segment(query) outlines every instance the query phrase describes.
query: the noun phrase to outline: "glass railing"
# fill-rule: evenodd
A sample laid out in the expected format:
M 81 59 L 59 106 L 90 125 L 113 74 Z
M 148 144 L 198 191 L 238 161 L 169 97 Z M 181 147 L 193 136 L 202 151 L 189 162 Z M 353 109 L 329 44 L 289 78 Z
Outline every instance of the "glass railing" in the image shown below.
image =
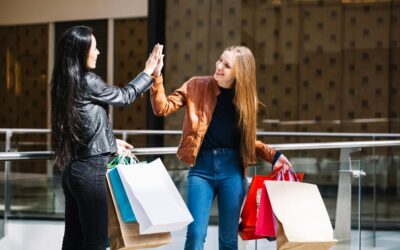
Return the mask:
M 8 216 L 12 218 L 22 219 L 29 218 L 58 219 L 63 219 L 64 208 L 60 209 L 58 206 L 58 199 L 64 194 L 60 193 L 59 194 L 60 182 L 58 178 L 58 174 L 47 174 L 45 171 L 49 161 L 12 161 L 10 164 L 12 170 L 11 170 L 7 179 L 2 178 L 0 182 L 1 186 L 1 198 L 4 198 L 9 204 Z M 32 163 L 35 168 L 36 172 L 32 172 Z M 43 171 L 39 171 L 41 166 L 43 166 Z M 4 193 L 6 188 L 9 193 Z M 7 171 L 1 170 L 0 169 L 3 174 Z
M 57 173 L 52 179 L 38 175 L 23 175 L 13 172 L 10 181 L 10 187 L 12 191 L 10 197 L 10 210 L 9 219 L 27 220 L 32 219 L 38 220 L 63 219 L 64 211 L 64 198 Z M 379 235 L 374 236 L 372 226 L 374 219 L 373 206 L 374 208 L 373 191 L 369 185 L 368 178 L 372 178 L 371 168 L 364 161 L 356 160 L 351 162 L 353 172 L 344 172 L 350 176 L 352 186 L 350 190 L 351 198 L 349 205 L 351 209 L 351 239 L 339 242 L 338 246 L 345 246 L 349 249 L 364 249 L 361 247 L 372 247 L 375 239 L 377 247 L 387 244 Z M 349 162 L 328 162 L 321 165 L 313 163 L 295 164 L 296 171 L 305 173 L 304 182 L 316 184 L 320 191 L 333 226 L 335 227 L 337 213 L 338 185 L 341 167 L 346 166 Z M 384 193 L 378 192 L 377 207 L 381 208 L 376 215 L 377 223 L 386 225 L 385 230 L 396 231 L 396 228 L 389 228 L 388 221 L 394 224 L 399 224 L 399 216 L 385 213 L 386 209 L 391 209 L 394 214 L 399 209 L 392 206 L 397 197 L 389 194 L 383 197 Z M 170 175 L 184 198 L 185 193 L 187 170 L 169 170 Z M 276 242 L 265 240 L 239 242 L 243 249 L 263 249 L 275 246 Z M 184 240 L 184 232 L 173 233 L 174 241 L 160 249 L 182 249 Z M 262 164 L 249 168 L 249 177 L 256 175 L 265 175 L 270 171 L 271 167 Z M 206 245 L 217 245 L 218 234 L 217 229 L 210 227 Z M 179 165 L 174 156 L 164 156 L 164 164 L 172 169 Z M 217 205 L 216 201 L 211 212 L 210 225 L 217 225 Z M 386 172 L 388 159 L 381 163 L 377 168 L 384 168 L 380 172 Z M 356 174 L 363 170 L 366 175 L 359 179 Z M 24 161 L 24 166 L 29 167 L 29 161 Z M 139 157 L 143 160 L 148 157 Z M 379 175 L 378 179 L 385 178 Z
M 31 220 L 29 219 L 42 220 L 57 219 L 62 220 L 64 215 L 64 198 L 59 179 L 59 172 L 54 172 L 54 177 L 50 178 L 39 174 L 21 174 L 18 170 L 25 172 L 23 168 L 29 169 L 31 161 L 12 161 L 12 169 L 8 185 L 10 186 L 10 210 L 8 219 Z M 331 162 L 326 164 L 320 169 L 315 163 L 303 164 L 295 164 L 296 171 L 305 173 L 304 182 L 317 184 L 323 198 L 333 225 L 335 224 L 337 204 L 338 184 L 340 172 L 340 168 L 350 163 Z M 359 183 L 359 178 L 352 178 L 351 199 L 351 227 L 353 230 L 351 241 L 344 241 L 339 244 L 348 246 L 353 245 L 351 249 L 359 249 L 354 246 L 358 243 L 359 239 L 359 226 L 361 219 L 361 215 L 359 211 L 361 189 Z M 163 157 L 163 162 L 167 168 L 168 166 L 170 175 L 181 194 L 185 198 L 187 170 L 181 170 L 182 166 L 173 155 L 168 155 Z M 276 242 L 266 240 L 248 241 L 240 241 L 241 249 L 262 249 L 275 247 Z M 174 239 L 172 243 L 159 249 L 183 249 L 185 231 L 173 233 Z M 255 175 L 267 175 L 271 168 L 268 164 L 259 164 L 249 168 L 249 180 Z M 207 238 L 205 249 L 214 249 L 210 246 L 218 246 L 218 230 L 214 227 L 210 227 Z M 218 203 L 215 201 L 211 211 L 210 224 L 217 226 L 218 222 Z M 360 171 L 360 160 L 351 162 L 353 171 Z M 151 157 L 141 156 L 140 160 L 150 160 Z M 4 189 L 1 192 L 4 198 Z M 42 164 L 47 165 L 43 160 Z M 17 164 L 20 165 L 14 169 Z
M 342 225 L 341 232 L 336 232 L 336 238 L 341 239 L 336 248 L 343 247 L 347 249 L 362 249 L 367 246 L 373 248 L 392 243 L 381 236 L 382 232 L 400 232 L 399 183 L 400 141 L 376 141 L 371 142 L 312 143 L 308 144 L 276 144 L 272 146 L 284 151 L 294 166 L 296 171 L 305 173 L 304 182 L 312 183 L 317 185 L 323 198 L 332 223 L 336 230 Z M 29 220 L 63 220 L 64 212 L 64 198 L 60 184 L 60 172 L 51 167 L 50 152 L 10 152 L 0 154 L 0 207 L 3 219 L 6 214 L 8 219 Z M 185 191 L 187 171 L 187 167 L 176 159 L 175 152 L 177 148 L 149 149 L 138 148 L 134 150 L 139 156 L 140 160 L 150 160 L 161 156 L 163 161 L 182 196 L 186 196 Z M 211 242 L 217 240 L 217 204 L 214 204 L 211 212 L 209 234 L 207 239 Z M 270 246 L 275 246 L 275 242 L 265 240 L 240 242 L 242 249 L 263 249 Z M 271 166 L 263 161 L 249 168 L 249 177 L 256 175 L 265 175 L 271 170 Z M 181 244 L 184 240 L 184 232 L 178 232 L 173 234 L 177 240 L 162 249 L 182 249 L 174 244 Z M 1 224 L 0 233 L 4 234 L 4 225 Z M 352 162 L 349 156 L 349 151 L 356 151 L 351 154 Z M 335 161 L 331 155 L 338 155 Z M 362 150 L 349 150 L 355 148 L 362 148 Z M 39 160 L 20 160 L 22 159 L 43 159 Z M 307 152 L 306 156 L 298 152 Z M 341 182 L 340 177 L 346 180 Z M 338 158 L 346 160 L 337 161 Z

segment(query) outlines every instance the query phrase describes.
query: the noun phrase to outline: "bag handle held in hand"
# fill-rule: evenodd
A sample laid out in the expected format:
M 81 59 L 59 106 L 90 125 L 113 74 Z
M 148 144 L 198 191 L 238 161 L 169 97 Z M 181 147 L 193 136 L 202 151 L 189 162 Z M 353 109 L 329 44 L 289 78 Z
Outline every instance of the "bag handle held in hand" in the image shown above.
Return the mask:
M 128 165 L 136 163 L 139 163 L 139 159 L 132 153 L 127 154 L 129 155 L 121 155 L 123 154 L 118 155 L 112 160 L 108 163 L 108 168 L 111 169 L 115 168 L 118 165 Z
M 298 175 L 293 168 L 291 168 L 285 171 L 283 167 L 284 166 L 282 166 L 277 168 L 272 172 L 275 172 L 276 176 L 276 180 L 281 181 L 286 181 L 284 180 L 295 182 L 301 181 L 301 180 Z

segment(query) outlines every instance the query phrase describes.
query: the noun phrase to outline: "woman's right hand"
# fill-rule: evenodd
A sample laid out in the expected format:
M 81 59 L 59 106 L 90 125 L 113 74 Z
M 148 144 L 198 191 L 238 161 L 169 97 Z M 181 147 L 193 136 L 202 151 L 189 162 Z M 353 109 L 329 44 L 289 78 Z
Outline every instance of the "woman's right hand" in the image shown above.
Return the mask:
M 149 75 L 152 75 L 157 66 L 159 62 L 159 60 L 162 56 L 163 45 L 157 44 L 156 44 L 153 49 L 153 50 L 149 56 L 149 57 L 146 62 L 145 68 L 143 72 L 144 72 Z
M 122 140 L 118 139 L 116 139 L 117 149 L 117 153 L 118 155 L 122 155 L 126 156 L 130 154 L 132 149 L 135 148 L 132 145 Z

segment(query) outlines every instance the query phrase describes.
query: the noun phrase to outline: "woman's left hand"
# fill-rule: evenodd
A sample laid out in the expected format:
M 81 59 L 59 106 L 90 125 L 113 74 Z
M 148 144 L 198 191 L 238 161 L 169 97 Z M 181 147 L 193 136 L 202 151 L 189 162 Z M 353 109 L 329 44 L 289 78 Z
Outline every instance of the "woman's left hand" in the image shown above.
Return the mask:
M 154 47 L 153 50 L 149 56 L 149 57 L 146 62 L 144 72 L 150 76 L 151 76 L 159 63 L 159 60 L 162 56 L 163 45 L 161 45 L 157 43 Z
M 164 54 L 162 54 L 158 61 L 158 63 L 153 73 L 153 77 L 157 77 L 161 75 L 161 71 L 164 65 L 163 60 L 164 58 Z M 161 44 L 160 46 L 162 46 Z
M 284 171 L 288 171 L 288 170 L 293 167 L 292 166 L 288 159 L 282 154 L 280 156 L 274 165 L 274 169 L 279 168 L 277 167 L 282 167 L 283 165 Z
M 118 139 L 116 139 L 117 147 L 118 149 L 117 154 L 121 154 L 126 155 L 130 154 L 132 149 L 133 149 L 133 146 L 130 144 L 122 140 Z

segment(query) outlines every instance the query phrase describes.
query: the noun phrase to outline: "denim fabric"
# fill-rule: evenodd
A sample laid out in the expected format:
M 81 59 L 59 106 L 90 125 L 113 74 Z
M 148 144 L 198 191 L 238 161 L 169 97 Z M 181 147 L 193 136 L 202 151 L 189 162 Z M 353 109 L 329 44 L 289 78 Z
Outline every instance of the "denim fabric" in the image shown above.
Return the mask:
M 62 185 L 65 197 L 65 229 L 62 248 L 64 250 L 92 249 L 101 250 L 105 250 L 107 242 L 108 219 L 106 181 L 105 176 L 107 169 L 108 156 L 99 155 L 77 160 L 74 162 L 63 171 L 62 176 Z
M 210 211 L 213 203 L 213 199 L 217 196 L 218 202 L 219 226 L 219 249 L 238 249 L 238 226 L 240 211 L 247 187 L 247 184 L 243 175 L 243 169 L 238 151 L 224 148 L 224 149 L 201 150 L 197 156 L 196 163 L 189 171 L 187 185 L 187 205 L 195 220 L 188 226 L 187 236 L 185 246 L 185 250 L 194 250 L 203 249 L 207 230 Z

